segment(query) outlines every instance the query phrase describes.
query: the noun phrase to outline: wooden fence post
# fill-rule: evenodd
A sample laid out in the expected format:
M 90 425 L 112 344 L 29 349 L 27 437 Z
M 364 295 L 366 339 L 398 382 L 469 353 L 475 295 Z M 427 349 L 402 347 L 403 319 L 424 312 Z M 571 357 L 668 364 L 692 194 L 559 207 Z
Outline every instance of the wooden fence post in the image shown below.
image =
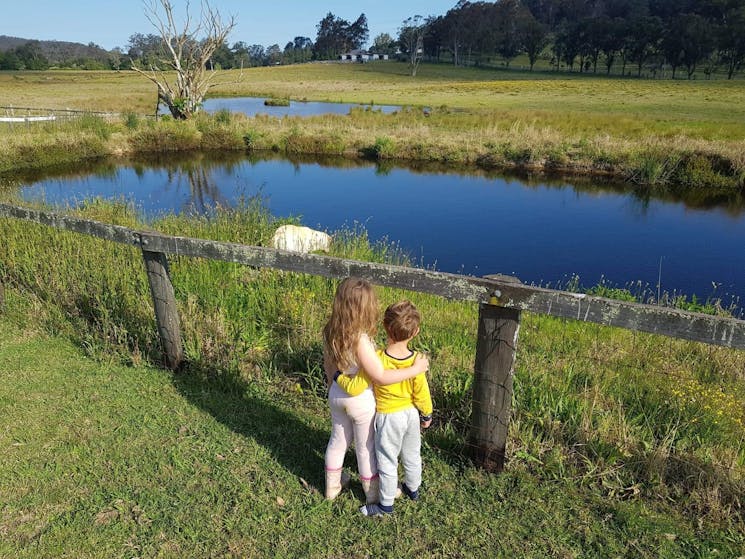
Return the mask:
M 180 329 L 180 325 L 173 286 L 170 279 L 167 257 L 163 252 L 153 252 L 143 249 L 142 251 L 154 306 L 158 331 L 165 358 L 166 364 L 170 369 L 175 370 L 180 366 L 183 360 L 183 348 Z
M 472 412 L 468 446 L 475 461 L 486 470 L 500 473 L 504 466 L 506 442 L 511 414 L 511 406 L 515 358 L 519 329 L 521 310 L 482 303 L 479 308 L 479 317 L 474 375 Z

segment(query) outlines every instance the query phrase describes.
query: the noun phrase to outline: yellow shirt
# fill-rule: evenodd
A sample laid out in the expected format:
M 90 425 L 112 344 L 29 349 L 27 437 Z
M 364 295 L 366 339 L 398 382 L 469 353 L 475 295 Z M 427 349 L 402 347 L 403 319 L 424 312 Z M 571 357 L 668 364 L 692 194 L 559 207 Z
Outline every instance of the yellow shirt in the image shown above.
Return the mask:
M 360 369 L 355 376 L 341 374 L 336 381 L 340 387 L 352 396 L 356 396 L 372 385 L 375 393 L 376 403 L 376 410 L 381 413 L 392 413 L 412 407 L 416 407 L 422 415 L 428 416 L 432 414 L 433 406 L 425 373 L 422 373 L 411 379 L 383 387 L 373 383 L 364 370 Z M 377 350 L 376 353 L 381 360 L 384 370 L 408 368 L 412 366 L 416 357 L 416 352 L 412 352 L 410 356 L 404 359 L 399 359 L 392 357 L 382 350 Z

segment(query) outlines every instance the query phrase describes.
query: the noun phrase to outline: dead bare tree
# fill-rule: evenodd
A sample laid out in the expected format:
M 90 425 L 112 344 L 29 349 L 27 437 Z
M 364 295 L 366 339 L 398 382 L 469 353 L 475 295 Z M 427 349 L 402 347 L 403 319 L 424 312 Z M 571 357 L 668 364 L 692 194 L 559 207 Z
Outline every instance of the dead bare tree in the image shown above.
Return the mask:
M 423 40 L 429 21 L 420 15 L 416 15 L 405 19 L 399 31 L 399 42 L 407 54 L 409 61 L 409 69 L 411 77 L 415 77 L 420 63 L 423 56 Z
M 209 89 L 219 84 L 213 81 L 218 73 L 211 67 L 210 60 L 215 51 L 222 45 L 236 24 L 234 15 L 224 21 L 219 12 L 211 6 L 207 0 L 202 0 L 200 21 L 194 27 L 189 12 L 189 1 L 186 2 L 186 14 L 182 29 L 178 27 L 174 14 L 173 3 L 169 0 L 144 0 L 146 17 L 157 30 L 163 40 L 163 57 L 147 69 L 140 68 L 133 61 L 132 69 L 146 77 L 158 87 L 158 106 L 162 102 L 167 106 L 174 118 L 182 120 L 189 118 L 198 112 Z

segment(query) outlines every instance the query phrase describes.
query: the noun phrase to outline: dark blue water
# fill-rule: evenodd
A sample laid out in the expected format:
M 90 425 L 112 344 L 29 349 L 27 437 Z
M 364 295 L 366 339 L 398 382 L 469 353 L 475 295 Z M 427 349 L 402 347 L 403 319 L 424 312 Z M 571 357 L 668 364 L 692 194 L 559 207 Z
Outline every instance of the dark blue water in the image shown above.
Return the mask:
M 291 101 L 289 106 L 264 106 L 265 98 L 237 97 L 235 98 L 213 98 L 205 100 L 202 108 L 207 112 L 212 113 L 222 110 L 243 113 L 252 116 L 259 114 L 264 114 L 275 117 L 290 116 L 312 116 L 324 114 L 348 114 L 352 108 L 367 108 L 388 114 L 398 110 L 402 107 L 389 105 L 366 105 L 347 103 L 334 103 L 310 101 L 306 102 L 298 101 Z M 168 111 L 160 109 L 164 114 Z
M 230 161 L 191 158 L 185 162 L 108 164 L 89 172 L 30 181 L 22 191 L 25 198 L 45 197 L 51 203 L 70 203 L 94 196 L 126 198 L 147 215 L 163 212 L 202 212 L 216 204 L 233 205 L 243 196 L 262 195 L 273 216 L 299 215 L 303 224 L 332 232 L 345 227 L 364 226 L 372 240 L 385 239 L 399 243 L 417 265 L 449 272 L 481 275 L 496 273 L 515 275 L 525 282 L 560 287 L 576 275 L 581 286 L 588 287 L 601 282 L 638 291 L 645 286 L 653 295 L 659 292 L 721 298 L 725 305 L 745 299 L 745 214 L 741 205 L 696 209 L 681 201 L 653 199 L 642 200 L 616 187 L 549 181 L 534 181 L 425 169 L 381 168 L 371 163 L 291 161 L 275 157 L 267 159 L 234 156 Z

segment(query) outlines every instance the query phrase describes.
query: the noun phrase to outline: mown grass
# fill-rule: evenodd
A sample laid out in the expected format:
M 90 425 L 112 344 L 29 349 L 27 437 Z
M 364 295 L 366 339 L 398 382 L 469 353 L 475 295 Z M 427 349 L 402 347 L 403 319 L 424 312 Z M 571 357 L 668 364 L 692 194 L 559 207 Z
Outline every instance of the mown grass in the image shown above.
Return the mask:
M 425 435 L 425 493 L 420 504 L 401 503 L 394 518 L 368 523 L 355 514 L 361 490 L 328 504 L 321 499 L 322 457 L 328 431 L 321 368 L 320 328 L 327 314 L 335 283 L 321 278 L 180 257 L 171 261 L 189 366 L 175 377 L 146 365 L 160 363 L 154 321 L 140 254 L 134 249 L 5 219 L 0 225 L 0 278 L 7 294 L 0 329 L 0 412 L 5 429 L 1 432 L 0 487 L 5 503 L 0 510 L 0 556 L 244 556 L 385 557 L 389 556 L 478 557 L 685 557 L 738 556 L 745 547 L 742 499 L 745 486 L 745 353 L 525 313 L 521 329 L 506 473 L 496 477 L 473 467 L 465 456 L 477 313 L 476 306 L 398 290 L 378 289 L 382 305 L 407 296 L 421 308 L 425 320 L 418 347 L 431 353 L 437 425 Z M 147 226 L 169 233 L 257 244 L 265 243 L 277 225 L 254 200 L 240 208 L 197 219 L 167 216 Z M 371 246 L 361 231 L 339 233 L 332 253 L 354 258 L 401 261 L 388 245 Z M 137 226 L 137 218 L 123 206 L 93 201 L 77 213 L 107 222 Z
M 226 117 L 209 134 L 199 129 L 206 124 L 150 124 L 125 117 L 125 125 L 113 123 L 108 140 L 95 151 L 100 154 L 204 148 L 233 149 L 271 149 L 293 153 L 319 153 L 470 164 L 491 168 L 513 168 L 581 174 L 611 174 L 646 186 L 713 190 L 717 193 L 742 191 L 745 180 L 745 92 L 740 81 L 713 80 L 701 81 L 639 80 L 576 75 L 453 68 L 446 65 L 425 65 L 416 80 L 407 75 L 404 64 L 385 63 L 361 65 L 317 64 L 252 69 L 227 74 L 224 84 L 214 90 L 213 95 L 253 95 L 267 98 L 306 99 L 401 105 L 414 108 L 391 115 L 356 110 L 352 115 L 286 119 Z M 155 91 L 147 81 L 128 72 L 0 73 L 0 105 L 69 107 L 144 114 L 154 112 Z M 58 141 L 63 143 L 67 128 L 40 128 L 47 131 L 37 135 L 27 129 L 12 128 L 13 140 L 0 151 L 0 171 L 28 161 L 18 151 L 43 152 Z M 420 108 L 430 107 L 425 117 Z

